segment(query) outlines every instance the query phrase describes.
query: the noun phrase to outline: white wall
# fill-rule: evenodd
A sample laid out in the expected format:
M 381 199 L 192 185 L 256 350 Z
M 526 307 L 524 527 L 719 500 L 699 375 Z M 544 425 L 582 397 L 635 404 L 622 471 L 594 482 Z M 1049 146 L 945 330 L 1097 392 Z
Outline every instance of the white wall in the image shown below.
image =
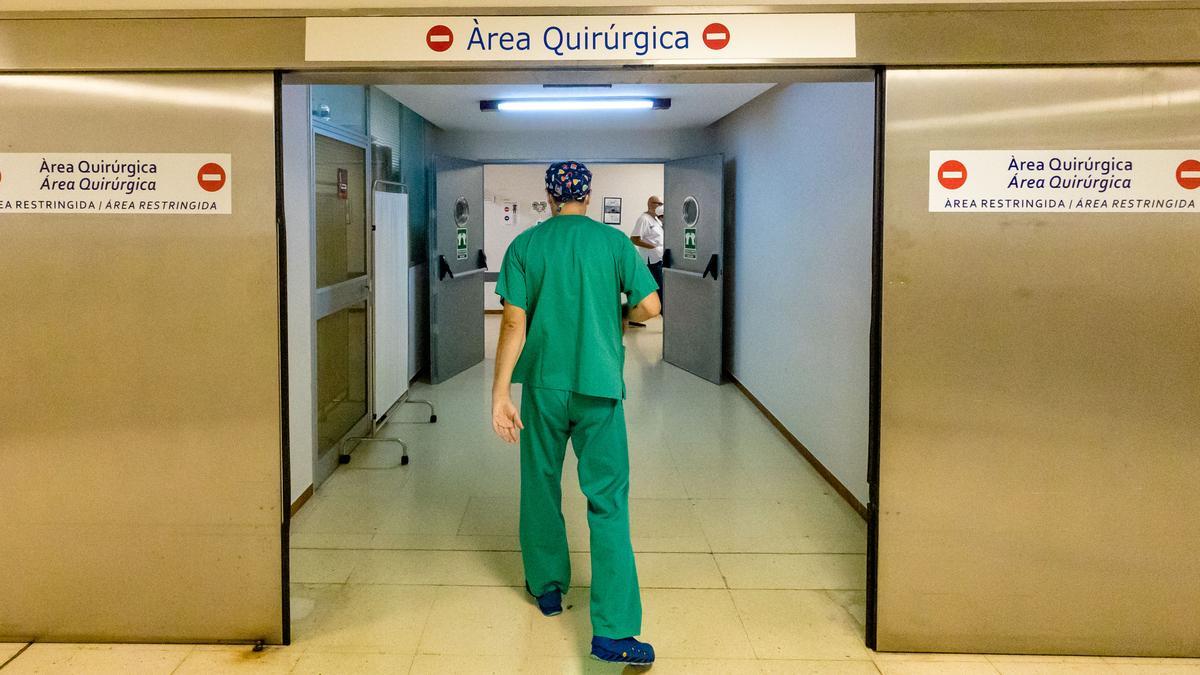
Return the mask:
M 315 455 L 315 411 L 313 395 L 314 370 L 313 275 L 310 168 L 311 156 L 309 86 L 283 86 L 282 95 L 284 185 L 287 267 L 287 316 L 289 385 L 289 413 L 291 496 L 292 503 L 312 485 Z
M 871 282 L 874 84 L 868 83 L 824 83 L 783 86 L 762 96 L 716 125 L 727 168 L 726 181 L 733 181 L 733 341 L 731 371 L 864 505 L 868 502 L 869 348 Z
M 548 217 L 548 212 L 539 215 L 532 208 L 532 202 L 546 200 L 544 184 L 545 163 L 532 164 L 490 164 L 484 166 L 485 234 L 485 251 L 491 272 L 498 272 L 507 247 L 520 232 Z M 638 164 L 615 164 L 593 163 L 588 165 L 593 173 L 593 200 L 587 215 L 603 223 L 602 206 L 604 196 L 622 198 L 622 221 L 618 227 L 630 235 L 639 215 L 645 211 L 647 198 L 651 195 L 661 196 L 663 188 L 663 165 L 658 163 Z M 514 201 L 518 207 L 515 222 L 504 223 L 502 210 L 496 206 L 503 201 Z M 485 308 L 498 310 L 502 307 L 494 293 L 495 281 L 485 283 Z

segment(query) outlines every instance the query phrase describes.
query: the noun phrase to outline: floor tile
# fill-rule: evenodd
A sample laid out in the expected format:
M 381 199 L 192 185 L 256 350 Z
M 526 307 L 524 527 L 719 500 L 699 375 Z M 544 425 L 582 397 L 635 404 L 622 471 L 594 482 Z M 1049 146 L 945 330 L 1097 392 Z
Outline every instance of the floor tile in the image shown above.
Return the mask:
M 866 560 L 864 555 L 854 554 L 729 554 L 717 553 L 715 559 L 730 588 L 739 589 L 818 589 L 853 590 L 865 588 L 866 578 Z
M 1017 657 L 989 656 L 989 661 L 1001 675 L 1074 675 L 1116 673 L 1116 668 L 1101 658 L 1078 658 L 1040 657 Z
M 350 577 L 350 582 L 358 584 L 398 584 L 488 586 L 523 586 L 523 573 L 520 553 L 488 551 L 429 551 L 373 550 L 360 552 L 360 563 Z
M 414 654 L 438 591 L 437 587 L 404 585 L 346 585 L 332 587 L 306 586 L 293 592 L 293 606 L 297 606 L 297 595 L 312 601 L 314 605 L 306 616 L 293 622 L 293 647 L 300 651 L 329 652 L 365 652 L 403 654 Z
M 759 664 L 764 675 L 878 675 L 879 671 L 874 663 L 870 661 L 822 660 L 760 660 Z
M 486 656 L 421 654 L 415 658 L 410 673 L 414 675 L 490 675 L 515 673 L 520 674 L 544 674 L 569 675 L 591 673 L 610 675 L 615 672 L 612 666 L 596 662 L 584 656 L 565 657 L 527 656 Z
M 697 517 L 714 552 L 745 553 L 866 553 L 866 524 L 856 512 L 838 498 L 828 497 L 813 503 L 802 504 L 777 500 L 694 500 Z
M 695 590 L 649 589 L 643 591 L 643 638 L 653 644 L 658 655 L 667 658 L 698 658 L 741 659 L 754 658 L 755 653 L 729 592 L 725 590 Z
M 289 535 L 289 545 L 292 550 L 303 549 L 360 549 L 371 548 L 371 542 L 377 536 L 373 533 L 311 533 L 292 531 Z
M 758 661 L 751 659 L 705 659 L 667 658 L 657 657 L 651 671 L 656 675 L 675 673 L 685 675 L 757 675 L 763 672 Z
M 872 654 L 864 645 L 864 636 L 861 628 L 845 610 L 821 591 L 735 591 L 731 594 L 759 658 L 778 659 L 813 659 L 822 660 L 849 659 L 868 660 Z
M 474 656 L 519 656 L 523 654 L 535 617 L 544 620 L 523 589 L 484 587 L 459 587 L 449 586 L 439 588 L 419 644 L 419 654 Z
M 1200 675 L 1200 664 L 1194 663 L 1169 663 L 1165 662 L 1153 663 L 1113 662 L 1109 661 L 1115 672 L 1121 675 Z
M 882 675 L 997 675 L 997 670 L 989 663 L 985 661 L 914 661 L 877 661 L 876 665 Z
M 352 572 L 364 555 L 363 551 L 340 549 L 292 549 L 289 554 L 290 578 L 293 583 L 346 583 Z
M 935 653 L 925 653 L 921 652 L 915 653 L 893 652 L 874 652 L 872 658 L 877 662 L 891 662 L 908 661 L 931 662 L 989 662 L 987 655 L 979 654 Z
M 409 672 L 413 659 L 411 655 L 390 654 L 336 653 L 304 653 L 297 661 L 291 672 L 294 675 L 341 675 L 345 674 L 364 675 L 395 675 Z
M 0 664 L 3 664 L 26 647 L 26 643 L 0 643 Z
M 520 548 L 519 540 L 515 532 L 511 536 L 499 535 L 467 535 L 451 534 L 447 535 L 425 534 L 394 534 L 380 533 L 373 536 L 368 544 L 359 548 L 386 550 L 404 550 L 457 551 L 474 550 L 519 552 Z
M 835 602 L 849 613 L 865 631 L 866 619 L 866 591 L 826 590 L 825 593 Z
M 215 673 L 240 673 L 244 672 L 281 675 L 290 673 L 302 656 L 301 652 L 293 648 L 269 647 L 261 652 L 255 652 L 249 646 L 197 649 L 188 655 L 172 675 L 211 675 Z
M 101 675 L 143 675 L 168 674 L 174 671 L 193 650 L 190 645 L 145 645 L 141 644 L 119 645 L 95 644 L 70 645 L 66 644 L 34 644 L 3 669 L 5 673 L 55 673 L 74 672 Z

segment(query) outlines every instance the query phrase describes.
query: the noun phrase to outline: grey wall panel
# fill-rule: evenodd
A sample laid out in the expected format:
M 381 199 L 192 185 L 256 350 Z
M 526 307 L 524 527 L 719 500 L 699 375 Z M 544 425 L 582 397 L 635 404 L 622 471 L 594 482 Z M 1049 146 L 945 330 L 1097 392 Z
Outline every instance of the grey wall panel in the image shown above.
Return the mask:
M 46 641 L 279 641 L 283 638 L 281 571 L 281 418 L 278 272 L 275 200 L 274 91 L 272 75 L 181 75 L 0 76 L 0 152 L 171 152 L 232 153 L 232 215 L 0 215 L 0 475 L 0 639 L 28 638 Z
M 1200 231 L 1195 214 L 927 213 L 930 149 L 1197 148 L 1199 68 L 1128 69 L 897 71 L 888 75 L 886 116 L 878 638 L 882 650 L 1160 655 L 1200 655 L 1200 491 L 1200 279 Z
M 727 245 L 733 298 L 727 311 L 732 318 L 731 372 L 864 504 L 868 502 L 867 477 L 869 391 L 872 197 L 875 86 L 870 82 L 795 84 L 775 88 L 717 124 L 719 147 L 727 159 L 727 191 L 736 243 Z

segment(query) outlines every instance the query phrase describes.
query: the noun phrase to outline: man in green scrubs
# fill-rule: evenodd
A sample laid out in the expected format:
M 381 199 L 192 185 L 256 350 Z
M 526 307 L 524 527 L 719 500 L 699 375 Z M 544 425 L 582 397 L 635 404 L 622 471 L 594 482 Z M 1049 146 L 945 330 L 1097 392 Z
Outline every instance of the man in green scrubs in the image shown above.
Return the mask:
M 621 230 L 586 217 L 593 176 L 580 162 L 560 162 L 547 169 L 546 185 L 555 216 L 517 236 L 506 252 L 495 292 L 505 301 L 493 389 L 493 427 L 502 439 L 521 446 L 521 488 L 520 533 L 527 588 L 547 616 L 561 613 L 561 595 L 569 590 L 571 573 L 566 532 L 561 509 L 561 475 L 568 438 L 578 459 L 579 484 L 588 501 L 592 569 L 591 614 L 593 630 L 592 657 L 611 662 L 648 666 L 655 659 L 652 647 L 633 638 L 641 632 L 641 602 L 630 532 L 628 507 L 629 461 L 623 406 L 624 397 L 622 328 L 625 320 L 644 321 L 660 313 L 657 286 L 638 252 Z M 520 412 L 510 397 L 510 383 L 523 383 Z

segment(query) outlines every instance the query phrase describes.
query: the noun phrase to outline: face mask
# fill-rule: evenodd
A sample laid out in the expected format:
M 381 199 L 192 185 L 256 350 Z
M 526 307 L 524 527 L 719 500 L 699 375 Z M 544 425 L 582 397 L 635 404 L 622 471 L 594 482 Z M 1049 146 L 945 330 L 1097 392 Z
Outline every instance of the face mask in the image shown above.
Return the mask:
M 664 214 L 664 208 L 662 205 L 658 205 L 655 210 L 655 214 L 661 218 Z

